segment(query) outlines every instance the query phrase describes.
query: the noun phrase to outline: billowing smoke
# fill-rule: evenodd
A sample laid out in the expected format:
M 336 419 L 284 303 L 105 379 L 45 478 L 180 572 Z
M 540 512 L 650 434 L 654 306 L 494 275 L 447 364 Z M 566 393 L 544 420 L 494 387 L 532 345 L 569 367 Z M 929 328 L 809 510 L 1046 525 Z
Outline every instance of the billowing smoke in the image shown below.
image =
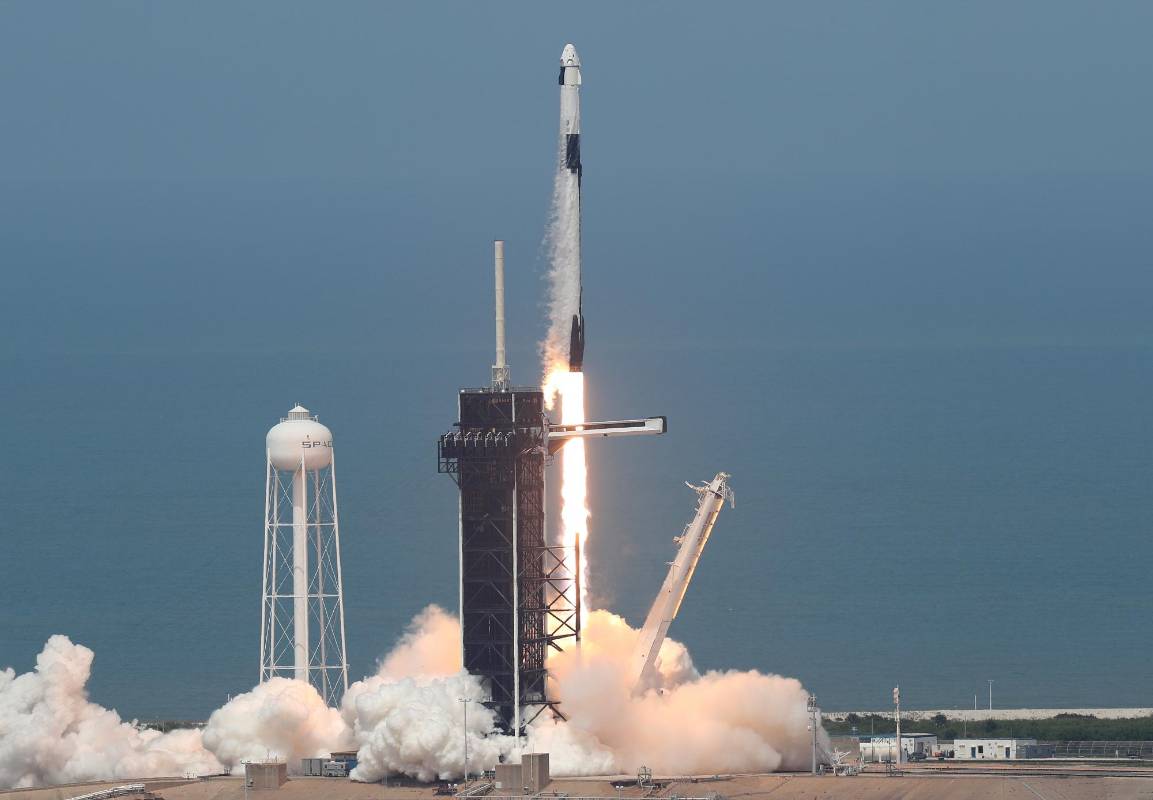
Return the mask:
M 757 771 L 804 768 L 811 757 L 807 710 L 808 694 L 798 680 L 751 671 L 712 671 L 699 675 L 686 648 L 678 642 L 666 639 L 660 652 L 660 688 L 634 696 L 635 660 L 632 656 L 639 632 L 608 611 L 595 611 L 586 617 L 582 647 L 555 655 L 548 664 L 555 681 L 556 694 L 570 719 L 566 726 L 591 737 L 603 749 L 612 753 L 614 772 L 634 772 L 643 764 L 662 774 L 684 774 Z M 822 744 L 828 749 L 828 739 L 821 730 Z
M 428 781 L 459 776 L 464 773 L 464 722 L 466 701 L 468 746 L 473 772 L 481 765 L 490 767 L 511 748 L 511 739 L 493 734 L 495 715 L 481 704 L 486 695 L 477 679 L 462 672 L 452 676 L 427 679 L 412 677 L 397 680 L 379 677 L 370 678 L 351 687 L 344 702 L 345 719 L 351 727 L 359 747 L 358 765 L 352 777 L 357 780 L 374 781 L 387 775 L 400 773 Z
M 327 757 L 332 751 L 349 749 L 353 741 L 338 710 L 327 707 L 319 692 L 307 683 L 286 678 L 275 677 L 234 698 L 211 715 L 203 733 L 203 745 L 225 764 L 232 768 L 246 760 L 284 759 L 293 771 L 303 757 Z
M 378 677 L 396 680 L 407 678 L 426 679 L 453 675 L 462 671 L 461 632 L 458 620 L 437 605 L 429 605 L 415 616 L 397 643 L 381 663 L 377 673 Z
M 764 771 L 807 767 L 810 757 L 806 692 L 797 680 L 750 671 L 697 672 L 684 645 L 667 639 L 660 653 L 659 688 L 633 696 L 633 652 L 639 632 L 608 611 L 596 611 L 586 617 L 582 647 L 554 655 L 549 662 L 555 693 L 570 721 L 561 723 L 542 716 L 531 728 L 527 748 L 550 753 L 551 770 L 558 775 L 589 775 L 636 771 L 642 764 L 664 774 Z M 355 779 L 373 782 L 396 771 L 424 779 L 457 777 L 463 773 L 463 698 L 468 698 L 470 764 L 492 766 L 501 755 L 515 759 L 515 740 L 493 734 L 494 717 L 475 701 L 483 695 L 476 679 L 462 672 L 449 675 L 379 675 L 351 687 L 344 704 L 344 719 L 353 730 L 360 754 Z M 425 664 L 449 665 L 432 654 L 459 653 L 460 633 L 456 620 L 437 608 L 424 610 L 382 667 L 382 673 L 400 658 L 411 664 L 413 654 L 422 653 Z M 823 746 L 829 747 L 824 731 L 819 732 Z
M 461 632 L 458 620 L 434 604 L 419 612 L 391 652 L 381 662 L 377 675 L 351 685 L 342 702 L 344 719 L 359 747 L 358 767 L 352 775 L 357 780 L 376 781 L 389 774 L 405 774 L 424 780 L 446 779 L 464 774 L 464 706 L 467 701 L 470 762 L 474 769 L 481 764 L 492 764 L 512 747 L 511 740 L 494 734 L 495 714 L 481 704 L 486 695 L 478 679 L 463 672 L 461 660 Z
M 94 657 L 92 649 L 73 643 L 67 636 L 57 635 L 50 637 L 36 660 L 34 671 L 18 675 L 10 668 L 0 671 L 0 788 L 152 776 L 177 776 L 220 772 L 223 766 L 202 745 L 200 731 L 182 730 L 164 734 L 122 721 L 117 713 L 88 701 L 86 687 Z
M 464 717 L 467 704 L 470 765 L 475 771 L 516 755 L 515 739 L 495 733 L 495 715 L 483 706 L 484 692 L 478 680 L 460 670 L 460 627 L 455 617 L 432 605 L 418 615 L 374 676 L 351 685 L 340 711 L 326 707 L 316 690 L 304 683 L 278 677 L 236 697 L 212 715 L 204 731 L 188 730 L 165 733 L 140 729 L 87 699 L 86 688 L 94 653 L 62 636 L 50 637 L 32 672 L 17 676 L 12 668 L 0 672 L 0 787 L 170 775 L 202 774 L 239 769 L 246 759 L 284 758 L 293 771 L 302 757 L 324 757 L 335 750 L 356 749 L 360 756 L 353 778 L 370 782 L 398 772 L 424 780 L 457 778 L 464 772 Z M 643 764 L 663 774 L 765 771 L 806 767 L 809 756 L 805 689 L 794 679 L 748 671 L 697 672 L 684 645 L 667 639 L 661 650 L 658 687 L 638 696 L 633 694 L 632 654 L 639 633 L 621 618 L 603 610 L 586 616 L 582 648 L 556 654 L 548 661 L 555 694 L 569 719 L 561 723 L 542 716 L 532 725 L 525 748 L 550 754 L 552 773 L 562 776 L 634 772 Z

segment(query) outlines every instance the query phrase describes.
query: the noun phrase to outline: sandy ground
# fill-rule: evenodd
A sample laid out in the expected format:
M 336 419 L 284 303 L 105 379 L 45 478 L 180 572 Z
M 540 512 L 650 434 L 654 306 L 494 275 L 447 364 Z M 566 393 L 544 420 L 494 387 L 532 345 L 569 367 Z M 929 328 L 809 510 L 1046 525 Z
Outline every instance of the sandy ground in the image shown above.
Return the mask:
M 717 780 L 674 780 L 658 793 L 631 787 L 620 792 L 621 800 L 639 800 L 643 798 L 700 798 L 716 795 L 730 800 L 764 798 L 775 800 L 1062 800 L 1150 800 L 1153 796 L 1153 770 L 1139 777 L 1023 775 L 1009 767 L 991 774 L 932 773 L 889 776 L 879 772 L 839 778 L 802 775 L 759 775 L 735 776 Z M 379 784 L 362 784 L 340 779 L 294 778 L 278 791 L 249 791 L 247 800 L 435 800 L 433 786 L 385 787 Z M 242 781 L 238 777 L 193 781 L 182 779 L 146 781 L 148 790 L 167 800 L 246 800 Z M 554 793 L 563 796 L 617 798 L 611 778 L 554 780 L 543 800 Z M 101 788 L 133 782 L 121 781 L 107 783 L 0 792 L 0 800 L 63 800 Z

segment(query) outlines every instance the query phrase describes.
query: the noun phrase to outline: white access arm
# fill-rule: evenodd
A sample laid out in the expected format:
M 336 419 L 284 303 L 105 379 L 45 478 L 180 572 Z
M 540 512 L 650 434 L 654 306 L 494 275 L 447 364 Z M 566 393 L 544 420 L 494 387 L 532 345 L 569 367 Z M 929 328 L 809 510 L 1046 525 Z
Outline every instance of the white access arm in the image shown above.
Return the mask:
M 701 555 L 725 501 L 734 502 L 733 492 L 727 484 L 728 474 L 720 471 L 709 484 L 702 486 L 687 485 L 699 494 L 696 513 L 681 535 L 674 540 L 680 545 L 675 561 L 671 562 L 667 576 L 649 612 L 642 630 L 633 657 L 637 675 L 633 691 L 642 692 L 654 685 L 659 653 L 670 626 L 677 614 Z
M 667 431 L 667 418 L 662 416 L 641 419 L 595 422 L 588 422 L 567 425 L 551 424 L 548 429 L 549 452 L 555 452 L 566 442 L 572 439 L 644 435 L 661 435 Z

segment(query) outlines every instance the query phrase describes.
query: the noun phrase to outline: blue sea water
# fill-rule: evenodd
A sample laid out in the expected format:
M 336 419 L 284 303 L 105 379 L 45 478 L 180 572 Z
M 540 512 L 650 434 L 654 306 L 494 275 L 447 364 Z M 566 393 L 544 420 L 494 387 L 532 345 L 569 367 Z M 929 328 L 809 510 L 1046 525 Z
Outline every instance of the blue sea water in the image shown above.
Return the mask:
M 588 376 L 590 413 L 600 418 L 667 413 L 671 430 L 661 439 L 603 441 L 590 446 L 592 533 L 589 549 L 594 596 L 638 624 L 660 580 L 695 498 L 681 483 L 730 471 L 738 505 L 723 512 L 671 634 L 687 644 L 702 669 L 752 668 L 800 677 L 826 708 L 883 707 L 897 681 L 909 707 L 965 707 L 993 678 L 997 706 L 1148 706 L 1153 655 L 1148 569 L 1153 557 L 1153 425 L 1153 349 L 1138 347 L 962 347 L 762 348 L 750 345 L 723 350 L 675 346 L 601 351 Z M 295 401 L 310 406 L 335 433 L 344 553 L 349 654 L 354 678 L 367 674 L 425 603 L 456 607 L 456 487 L 436 472 L 435 440 L 454 420 L 456 387 L 484 382 L 488 352 L 421 351 L 354 355 L 43 356 L 3 360 L 6 455 L 0 462 L 0 538 L 5 550 L 0 592 L 0 662 L 24 672 L 49 634 L 64 633 L 96 650 L 92 698 L 129 716 L 201 718 L 257 678 L 264 433 Z

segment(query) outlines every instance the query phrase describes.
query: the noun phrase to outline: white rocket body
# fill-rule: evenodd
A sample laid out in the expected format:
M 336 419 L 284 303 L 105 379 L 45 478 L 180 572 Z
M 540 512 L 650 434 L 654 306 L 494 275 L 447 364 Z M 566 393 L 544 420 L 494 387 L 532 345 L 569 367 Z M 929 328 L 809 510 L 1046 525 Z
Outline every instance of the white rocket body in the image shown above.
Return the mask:
M 581 81 L 580 60 L 573 44 L 567 44 L 561 54 L 561 70 L 558 82 L 561 87 L 561 133 L 565 135 L 572 134 L 580 135 L 580 91 Z
M 581 69 L 580 59 L 573 45 L 568 43 L 562 51 L 559 76 L 560 98 L 561 175 L 569 182 L 567 190 L 561 193 L 564 200 L 558 207 L 557 213 L 566 217 L 568 235 L 565 245 L 566 257 L 575 264 L 578 289 L 582 284 L 581 274 L 581 186 L 583 171 L 581 160 L 581 130 L 580 109 Z M 581 290 L 575 311 L 572 315 L 569 342 L 569 370 L 575 372 L 583 371 L 585 336 Z

